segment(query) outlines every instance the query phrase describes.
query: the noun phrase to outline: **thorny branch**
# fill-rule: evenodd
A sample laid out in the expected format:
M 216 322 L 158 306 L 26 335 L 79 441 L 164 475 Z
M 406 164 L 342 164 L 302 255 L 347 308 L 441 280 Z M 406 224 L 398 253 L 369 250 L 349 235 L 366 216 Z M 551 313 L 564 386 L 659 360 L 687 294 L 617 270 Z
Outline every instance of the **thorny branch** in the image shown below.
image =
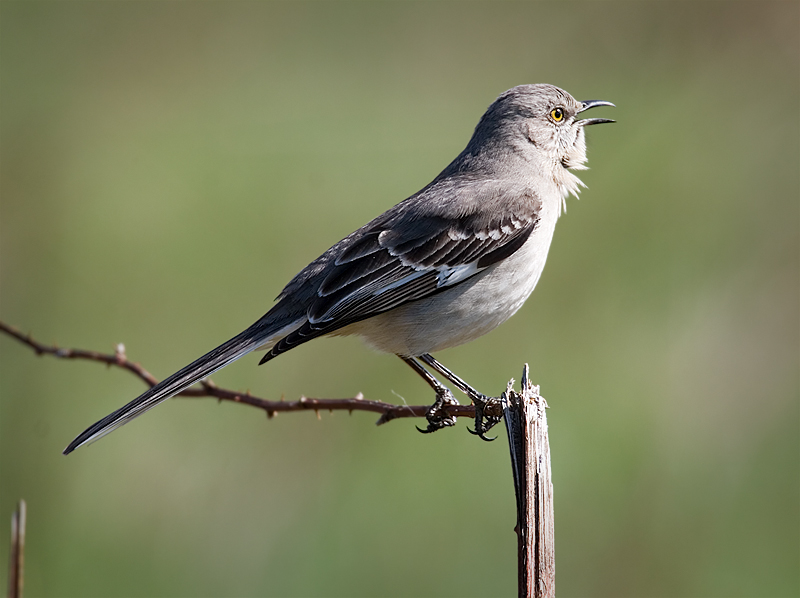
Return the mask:
M 312 410 L 316 412 L 340 410 L 355 411 L 367 411 L 382 414 L 375 424 L 380 425 L 395 419 L 410 417 L 425 417 L 430 405 L 399 405 L 378 401 L 364 399 L 360 393 L 353 398 L 333 399 L 326 399 L 303 397 L 295 401 L 272 401 L 256 397 L 247 392 L 243 393 L 217 387 L 210 379 L 205 379 L 196 386 L 183 391 L 176 396 L 195 398 L 212 397 L 219 400 L 245 404 L 263 410 L 270 418 L 281 412 L 305 411 Z M 113 354 L 77 349 L 60 348 L 54 345 L 44 345 L 13 327 L 0 321 L 0 331 L 26 345 L 38 355 L 50 355 L 63 359 L 73 359 L 94 361 L 127 370 L 150 386 L 157 384 L 158 380 L 139 364 L 128 359 L 123 344 L 118 344 Z M 458 417 L 475 417 L 474 405 L 447 406 L 450 415 Z

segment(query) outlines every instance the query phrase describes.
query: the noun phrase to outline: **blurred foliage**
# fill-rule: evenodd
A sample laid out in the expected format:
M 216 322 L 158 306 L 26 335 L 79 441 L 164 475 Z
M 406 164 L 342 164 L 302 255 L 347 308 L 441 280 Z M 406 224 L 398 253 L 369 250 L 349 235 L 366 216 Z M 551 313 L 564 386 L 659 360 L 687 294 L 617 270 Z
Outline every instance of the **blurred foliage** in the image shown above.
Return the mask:
M 798 431 L 800 152 L 799 10 L 796 2 L 320 3 L 2 2 L 0 11 L 0 317 L 46 342 L 109 351 L 119 342 L 157 376 L 165 376 L 256 320 L 294 272 L 350 231 L 424 185 L 462 149 L 484 108 L 503 90 L 521 83 L 550 82 L 580 98 L 613 100 L 618 124 L 589 130 L 588 188 L 562 217 L 540 287 L 514 320 L 481 340 L 437 356 L 483 391 L 498 394 L 527 360 L 549 403 L 556 504 L 559 596 L 796 596 L 799 592 L 800 435 Z M 476 596 L 516 594 L 513 486 L 505 440 L 485 445 L 459 427 L 426 437 L 405 420 L 376 429 L 372 414 L 291 414 L 269 421 L 258 411 L 208 400 L 175 400 L 67 459 L 59 452 L 76 433 L 143 390 L 132 376 L 94 364 L 40 359 L 10 339 L 0 338 L 0 561 L 6 562 L 9 515 L 19 497 L 28 500 L 27 596 Z M 213 377 L 217 383 L 268 397 L 353 396 L 420 403 L 433 399 L 423 383 L 397 358 L 372 353 L 353 338 L 312 342 L 258 369 L 250 356 Z

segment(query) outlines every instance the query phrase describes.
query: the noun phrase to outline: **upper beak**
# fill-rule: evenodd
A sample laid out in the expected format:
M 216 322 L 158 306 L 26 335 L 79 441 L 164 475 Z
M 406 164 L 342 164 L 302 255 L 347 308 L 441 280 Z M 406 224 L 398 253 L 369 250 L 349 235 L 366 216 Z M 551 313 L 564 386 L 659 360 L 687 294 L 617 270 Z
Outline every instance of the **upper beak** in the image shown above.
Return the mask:
M 580 113 L 591 108 L 602 106 L 607 106 L 616 107 L 613 103 L 601 100 L 589 100 L 581 102 L 581 108 L 577 111 Z M 614 120 L 601 118 L 594 118 L 590 119 L 579 119 L 576 123 L 584 126 L 589 125 L 615 122 Z

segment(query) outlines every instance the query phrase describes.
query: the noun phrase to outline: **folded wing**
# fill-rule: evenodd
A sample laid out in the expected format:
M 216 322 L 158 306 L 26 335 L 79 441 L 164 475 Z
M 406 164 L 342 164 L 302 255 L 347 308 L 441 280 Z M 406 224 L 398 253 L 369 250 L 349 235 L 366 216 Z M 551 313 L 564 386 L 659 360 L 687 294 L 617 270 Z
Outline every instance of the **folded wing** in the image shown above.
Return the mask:
M 263 363 L 304 342 L 412 301 L 419 300 L 459 284 L 496 263 L 510 256 L 524 244 L 539 222 L 541 204 L 531 195 L 524 197 L 516 196 L 511 207 L 494 217 L 493 211 L 480 205 L 470 214 L 450 217 L 443 215 L 420 216 L 417 210 L 412 221 L 402 209 L 388 218 L 372 222 L 355 237 L 348 238 L 343 246 L 334 247 L 335 255 L 330 255 L 327 265 L 314 273 L 316 291 L 308 304 L 305 323 L 275 344 L 260 362 Z

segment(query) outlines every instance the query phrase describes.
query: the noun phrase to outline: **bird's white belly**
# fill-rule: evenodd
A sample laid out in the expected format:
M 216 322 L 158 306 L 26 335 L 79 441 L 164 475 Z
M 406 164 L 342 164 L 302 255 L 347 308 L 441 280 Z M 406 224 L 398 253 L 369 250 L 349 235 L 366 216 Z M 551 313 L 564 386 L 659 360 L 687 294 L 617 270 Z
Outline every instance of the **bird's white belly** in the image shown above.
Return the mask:
M 346 335 L 355 334 L 360 336 L 371 346 L 381 351 L 411 356 L 417 356 L 466 343 L 489 332 L 513 315 L 523 304 L 535 288 L 544 267 L 558 215 L 556 206 L 546 206 L 539 224 L 523 247 L 509 257 L 450 289 L 441 292 L 428 298 L 412 302 L 361 322 L 350 325 L 334 333 Z

